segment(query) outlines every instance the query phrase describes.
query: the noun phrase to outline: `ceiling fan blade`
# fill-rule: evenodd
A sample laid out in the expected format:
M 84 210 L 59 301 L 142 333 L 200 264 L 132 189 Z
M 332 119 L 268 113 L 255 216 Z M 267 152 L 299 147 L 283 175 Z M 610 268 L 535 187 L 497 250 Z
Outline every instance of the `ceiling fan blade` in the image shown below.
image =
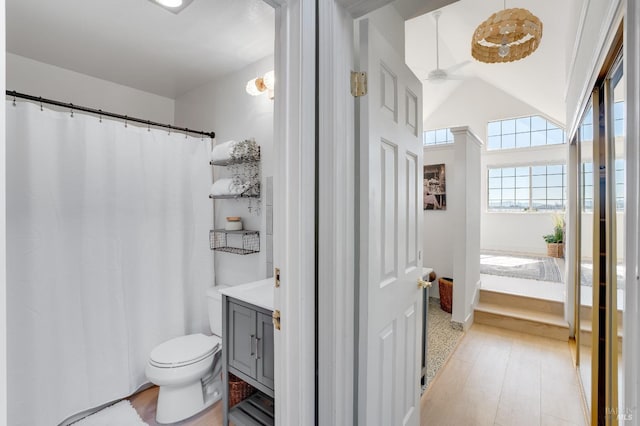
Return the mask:
M 452 73 L 472 63 L 468 60 L 465 61 L 461 62 L 450 67 L 446 69 L 447 74 Z

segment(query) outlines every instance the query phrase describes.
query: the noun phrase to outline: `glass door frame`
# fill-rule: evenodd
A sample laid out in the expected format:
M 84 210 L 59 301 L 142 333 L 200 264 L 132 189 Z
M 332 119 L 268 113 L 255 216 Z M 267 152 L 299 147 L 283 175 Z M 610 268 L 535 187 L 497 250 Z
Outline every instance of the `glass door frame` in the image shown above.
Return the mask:
M 593 257 L 591 363 L 591 395 L 582 395 L 591 401 L 589 417 L 592 425 L 618 425 L 618 386 L 617 287 L 613 286 L 616 276 L 616 221 L 615 172 L 615 133 L 613 115 L 613 87 L 622 79 L 623 41 L 623 24 L 621 24 L 592 93 L 591 98 L 582 114 L 579 122 L 583 123 L 590 105 L 593 109 L 593 150 L 592 154 L 593 172 Z M 577 245 L 574 253 L 576 265 L 573 269 L 575 292 L 575 310 L 576 368 L 580 367 L 581 332 L 580 334 L 582 228 L 585 224 L 582 220 L 583 199 L 582 188 L 583 182 L 579 125 L 572 139 L 572 144 L 576 144 L 577 172 L 576 187 L 577 207 L 573 242 Z

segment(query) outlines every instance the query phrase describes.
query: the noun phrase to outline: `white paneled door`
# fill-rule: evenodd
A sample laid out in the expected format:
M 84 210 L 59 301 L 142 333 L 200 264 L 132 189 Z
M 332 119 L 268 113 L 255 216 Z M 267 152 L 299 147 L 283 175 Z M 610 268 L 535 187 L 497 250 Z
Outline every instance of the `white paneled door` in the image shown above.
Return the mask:
M 422 269 L 422 171 L 423 165 L 422 142 L 422 87 L 420 82 L 405 64 L 404 60 L 370 21 L 365 19 L 359 22 L 358 50 L 359 70 L 368 73 L 368 94 L 356 99 L 356 123 L 360 170 L 359 301 L 358 423 L 364 425 L 419 425 L 420 376 L 421 292 L 417 285 Z

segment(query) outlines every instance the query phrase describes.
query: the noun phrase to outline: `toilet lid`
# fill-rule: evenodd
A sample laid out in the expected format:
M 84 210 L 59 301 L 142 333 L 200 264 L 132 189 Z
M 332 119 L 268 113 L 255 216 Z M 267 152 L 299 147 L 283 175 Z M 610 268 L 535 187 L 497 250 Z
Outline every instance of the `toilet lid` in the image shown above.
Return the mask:
M 214 336 L 207 336 L 203 334 L 194 334 L 175 338 L 161 344 L 152 350 L 150 357 L 151 364 L 161 367 L 176 367 L 191 364 L 199 361 L 213 354 L 218 348 L 221 343 L 220 337 Z

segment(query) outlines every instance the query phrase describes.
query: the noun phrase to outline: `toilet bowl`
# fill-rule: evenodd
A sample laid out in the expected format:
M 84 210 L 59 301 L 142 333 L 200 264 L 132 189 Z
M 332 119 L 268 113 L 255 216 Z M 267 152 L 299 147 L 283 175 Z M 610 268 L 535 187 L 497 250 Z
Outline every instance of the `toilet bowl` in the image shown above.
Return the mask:
M 159 345 L 152 350 L 145 371 L 149 381 L 159 386 L 159 391 L 156 412 L 156 421 L 162 424 L 173 423 L 183 420 L 196 414 L 220 400 L 222 395 L 222 385 L 220 380 L 222 343 L 221 338 L 222 320 L 221 295 L 216 287 L 207 290 L 209 321 L 213 336 L 208 336 L 200 333 L 177 337 Z

